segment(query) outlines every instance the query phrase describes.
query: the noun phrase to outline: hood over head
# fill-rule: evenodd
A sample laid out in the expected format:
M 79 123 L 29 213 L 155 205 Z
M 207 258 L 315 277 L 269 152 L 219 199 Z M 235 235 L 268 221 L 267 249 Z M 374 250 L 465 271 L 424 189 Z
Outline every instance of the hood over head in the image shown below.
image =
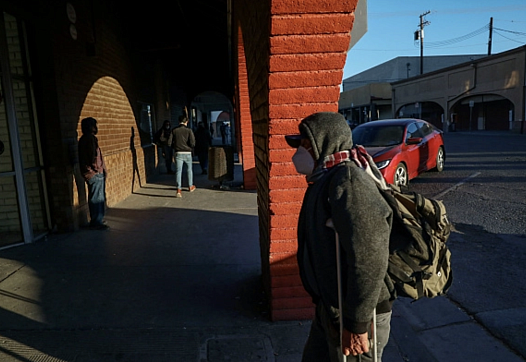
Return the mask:
M 300 138 L 308 138 L 311 142 L 316 160 L 322 160 L 327 156 L 340 151 L 351 149 L 353 145 L 351 129 L 342 114 L 335 112 L 322 112 L 315 113 L 303 119 L 299 126 L 300 135 L 290 135 L 286 136 L 288 144 L 295 148 L 299 147 Z

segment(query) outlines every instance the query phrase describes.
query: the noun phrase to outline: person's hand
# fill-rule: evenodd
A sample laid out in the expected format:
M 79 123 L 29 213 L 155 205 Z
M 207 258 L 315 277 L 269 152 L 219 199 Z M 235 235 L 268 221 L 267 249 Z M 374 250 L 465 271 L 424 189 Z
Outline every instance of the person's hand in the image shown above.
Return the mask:
M 369 342 L 367 333 L 360 334 L 352 333 L 343 328 L 342 339 L 342 351 L 345 356 L 352 354 L 354 356 L 365 353 L 369 351 Z

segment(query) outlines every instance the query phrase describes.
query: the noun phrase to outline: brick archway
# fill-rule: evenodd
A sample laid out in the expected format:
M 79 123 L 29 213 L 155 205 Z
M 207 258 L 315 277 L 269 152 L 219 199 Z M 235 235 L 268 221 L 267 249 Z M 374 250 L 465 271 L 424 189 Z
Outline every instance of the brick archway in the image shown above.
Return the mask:
M 146 183 L 146 175 L 143 149 L 141 145 L 140 132 L 136 123 L 134 114 L 128 98 L 124 90 L 118 81 L 111 77 L 102 77 L 94 83 L 86 97 L 79 118 L 77 128 L 77 134 L 80 139 L 81 133 L 81 120 L 87 117 L 92 117 L 97 119 L 99 131 L 97 135 L 108 171 L 107 187 L 107 205 L 111 206 L 123 200 L 130 194 L 130 190 L 135 191 L 140 187 L 141 181 Z M 86 194 L 83 190 L 86 186 L 80 178 L 79 190 L 74 190 L 75 203 L 79 208 L 86 207 L 87 199 L 75 196 Z M 107 96 L 111 95 L 111 102 L 108 101 L 108 97 L 101 97 L 102 93 Z

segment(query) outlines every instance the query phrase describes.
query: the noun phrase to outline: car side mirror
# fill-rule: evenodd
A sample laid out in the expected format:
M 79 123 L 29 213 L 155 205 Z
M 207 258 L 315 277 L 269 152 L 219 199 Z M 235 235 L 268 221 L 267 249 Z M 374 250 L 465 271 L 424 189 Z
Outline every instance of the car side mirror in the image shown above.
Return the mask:
M 423 139 L 424 138 L 418 137 L 411 137 L 413 138 L 408 138 L 406 142 L 406 143 L 410 145 L 417 144 L 421 143 Z

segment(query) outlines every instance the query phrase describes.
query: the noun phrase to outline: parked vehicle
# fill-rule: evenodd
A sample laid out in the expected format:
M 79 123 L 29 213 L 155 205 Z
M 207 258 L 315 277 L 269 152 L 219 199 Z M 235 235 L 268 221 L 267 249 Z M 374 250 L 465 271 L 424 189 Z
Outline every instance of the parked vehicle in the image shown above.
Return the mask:
M 388 183 L 398 185 L 407 186 L 410 180 L 416 177 L 423 172 L 433 169 L 439 172 L 443 170 L 445 162 L 445 150 L 442 132 L 431 124 L 423 120 L 417 119 L 390 119 L 374 121 L 359 125 L 352 131 L 353 143 L 364 146 L 373 159 Z

